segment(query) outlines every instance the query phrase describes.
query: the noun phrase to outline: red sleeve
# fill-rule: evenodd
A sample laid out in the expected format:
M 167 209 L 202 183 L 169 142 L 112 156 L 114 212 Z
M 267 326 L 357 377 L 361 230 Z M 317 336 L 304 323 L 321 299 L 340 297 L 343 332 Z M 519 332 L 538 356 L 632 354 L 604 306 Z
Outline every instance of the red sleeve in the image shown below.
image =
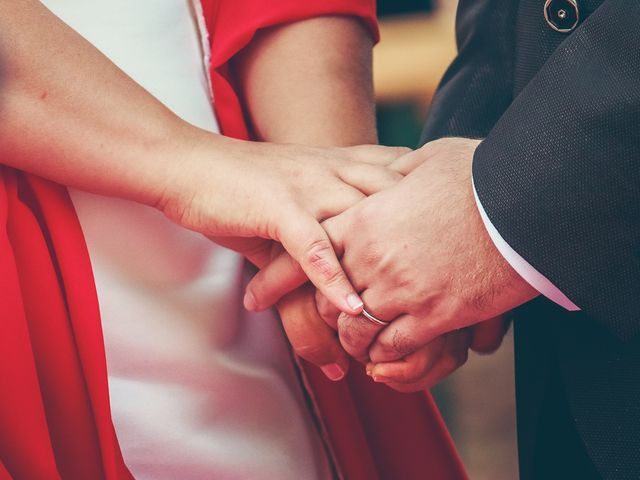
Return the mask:
M 277 25 L 325 15 L 341 15 L 359 17 L 367 25 L 375 42 L 379 37 L 375 11 L 376 4 L 375 0 L 270 0 L 266 2 L 262 0 L 203 0 L 203 9 L 210 37 L 211 49 L 211 59 L 210 70 L 216 114 L 222 131 L 226 136 L 247 139 L 249 135 L 246 125 L 236 87 L 228 69 L 228 61 L 251 41 L 257 30 Z

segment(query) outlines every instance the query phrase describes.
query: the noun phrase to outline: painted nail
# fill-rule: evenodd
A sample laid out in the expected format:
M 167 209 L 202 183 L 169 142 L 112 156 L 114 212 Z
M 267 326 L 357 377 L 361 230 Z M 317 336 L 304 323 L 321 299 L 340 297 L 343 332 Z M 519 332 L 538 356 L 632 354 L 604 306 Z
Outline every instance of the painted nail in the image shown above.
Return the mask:
M 391 380 L 389 378 L 382 376 L 378 375 L 374 375 L 373 378 L 374 382 L 383 383 L 387 383 Z
M 256 301 L 254 295 L 249 291 L 247 291 L 244 296 L 243 303 L 246 309 L 250 311 L 255 311 L 257 307 Z
M 340 365 L 336 364 L 328 364 L 330 365 L 325 365 L 320 368 L 328 378 L 333 381 L 338 381 L 345 377 L 345 372 Z
M 347 295 L 346 300 L 349 307 L 354 310 L 358 310 L 364 306 L 363 302 L 360 298 L 359 296 L 354 293 L 351 293 Z

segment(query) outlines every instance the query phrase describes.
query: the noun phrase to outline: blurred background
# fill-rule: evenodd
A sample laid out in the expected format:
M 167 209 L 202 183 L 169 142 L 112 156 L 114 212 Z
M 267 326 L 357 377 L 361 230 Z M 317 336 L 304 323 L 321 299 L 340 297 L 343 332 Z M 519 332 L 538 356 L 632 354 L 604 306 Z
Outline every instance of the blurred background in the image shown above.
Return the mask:
M 444 72 L 456 53 L 454 25 L 457 2 L 453 0 L 378 0 L 378 4 L 382 41 L 374 50 L 374 73 L 378 106 L 378 124 L 381 144 L 417 147 L 423 123 L 428 114 L 431 99 Z M 447 423 L 472 480 L 509 480 L 518 478 L 515 421 L 515 402 L 513 360 L 513 338 L 510 330 L 499 350 L 492 355 L 482 356 L 471 353 L 466 365 L 444 382 L 433 389 L 433 393 Z

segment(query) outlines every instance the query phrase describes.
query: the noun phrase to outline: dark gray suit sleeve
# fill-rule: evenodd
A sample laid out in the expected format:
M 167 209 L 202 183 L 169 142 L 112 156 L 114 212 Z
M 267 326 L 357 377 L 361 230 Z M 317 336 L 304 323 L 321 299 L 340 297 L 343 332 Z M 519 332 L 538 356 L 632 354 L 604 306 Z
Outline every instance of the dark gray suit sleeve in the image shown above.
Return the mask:
M 640 331 L 640 2 L 629 0 L 607 0 L 589 18 L 564 40 L 542 68 L 517 97 L 476 151 L 473 167 L 473 176 L 477 194 L 491 222 L 510 246 L 555 285 L 586 313 L 610 328 L 621 339 L 630 339 Z

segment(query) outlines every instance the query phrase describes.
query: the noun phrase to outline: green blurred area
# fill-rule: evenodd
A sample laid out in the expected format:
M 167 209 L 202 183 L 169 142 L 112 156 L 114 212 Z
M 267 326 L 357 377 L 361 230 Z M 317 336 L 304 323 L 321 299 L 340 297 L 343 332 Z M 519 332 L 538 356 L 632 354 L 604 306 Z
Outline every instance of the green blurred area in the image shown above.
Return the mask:
M 417 148 L 421 132 L 424 114 L 419 106 L 410 102 L 404 103 L 386 104 L 378 105 L 378 127 L 381 145 L 406 146 L 412 148 Z M 427 13 L 433 11 L 433 0 L 379 0 L 377 6 L 378 14 L 382 21 L 386 17 L 397 15 L 403 15 L 415 13 Z
M 413 149 L 418 146 L 424 120 L 423 108 L 412 102 L 402 102 L 404 103 L 382 104 L 377 105 L 377 118 L 379 138 L 380 143 L 384 145 L 395 146 L 405 146 Z

